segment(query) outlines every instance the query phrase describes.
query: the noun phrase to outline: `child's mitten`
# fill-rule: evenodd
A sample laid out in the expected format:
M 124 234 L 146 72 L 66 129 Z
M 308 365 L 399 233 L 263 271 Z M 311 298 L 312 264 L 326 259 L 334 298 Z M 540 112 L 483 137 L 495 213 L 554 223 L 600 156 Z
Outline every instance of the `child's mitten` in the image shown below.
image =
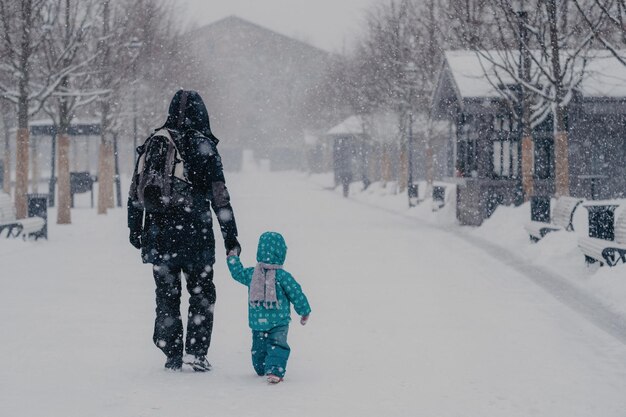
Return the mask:
M 306 316 L 302 316 L 300 322 L 302 326 L 306 325 L 307 321 L 308 323 L 309 315 L 304 315 Z

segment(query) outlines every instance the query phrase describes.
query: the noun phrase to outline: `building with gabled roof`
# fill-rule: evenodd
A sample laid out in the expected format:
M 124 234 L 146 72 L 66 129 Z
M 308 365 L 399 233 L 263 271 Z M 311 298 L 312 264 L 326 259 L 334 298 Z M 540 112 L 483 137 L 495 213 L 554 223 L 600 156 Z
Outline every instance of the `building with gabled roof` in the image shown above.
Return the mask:
M 212 118 L 212 127 L 215 133 L 223 142 L 220 146 L 226 159 L 232 159 L 225 166 L 231 169 L 237 166 L 236 155 L 244 148 L 253 149 L 257 158 L 269 158 L 273 169 L 287 168 L 292 169 L 302 166 L 303 137 L 309 115 L 304 113 L 303 104 L 308 92 L 316 88 L 329 62 L 329 53 L 308 44 L 278 33 L 235 16 L 231 16 L 190 32 L 188 36 L 202 71 L 194 77 L 192 88 L 196 88 L 204 98 Z
M 498 58 L 507 55 L 515 59 L 516 52 L 493 51 L 483 54 L 472 51 L 447 51 L 439 76 L 432 102 L 432 115 L 435 119 L 448 121 L 451 133 L 444 139 L 453 151 L 452 167 L 456 173 L 458 185 L 457 216 L 462 224 L 479 225 L 500 204 L 512 204 L 521 202 L 521 128 L 498 88 L 519 88 L 503 71 L 497 72 Z M 591 51 L 574 64 L 580 73 L 567 108 L 567 119 L 569 155 L 570 195 L 590 199 L 618 198 L 626 196 L 626 68 L 609 51 Z M 555 163 L 551 115 L 548 111 L 544 117 L 539 118 L 533 128 L 534 156 L 534 189 L 536 195 L 550 196 L 554 194 Z M 491 60 L 484 58 L 487 53 Z

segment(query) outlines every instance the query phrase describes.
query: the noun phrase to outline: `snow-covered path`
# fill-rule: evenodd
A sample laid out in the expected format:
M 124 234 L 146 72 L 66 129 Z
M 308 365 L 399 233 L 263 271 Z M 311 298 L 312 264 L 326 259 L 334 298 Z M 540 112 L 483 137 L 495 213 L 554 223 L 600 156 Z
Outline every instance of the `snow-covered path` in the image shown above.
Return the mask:
M 241 235 L 244 264 L 253 265 L 257 235 L 269 229 L 284 233 L 289 247 L 286 268 L 301 282 L 314 310 L 306 328 L 294 322 L 290 331 L 291 356 L 286 382 L 274 388 L 253 375 L 249 357 L 250 334 L 246 324 L 246 290 L 228 277 L 221 249 L 216 267 L 218 298 L 213 344 L 209 356 L 215 370 L 208 374 L 163 372 L 163 355 L 152 346 L 153 286 L 150 268 L 140 263 L 138 254 L 126 241 L 125 213 L 118 210 L 100 219 L 87 209 L 75 209 L 73 227 L 52 227 L 50 242 L 0 242 L 0 416 L 98 416 L 322 416 L 625 416 L 626 408 L 626 346 L 559 301 L 519 273 L 457 236 L 343 199 L 317 187 L 296 174 L 229 175 L 229 183 Z

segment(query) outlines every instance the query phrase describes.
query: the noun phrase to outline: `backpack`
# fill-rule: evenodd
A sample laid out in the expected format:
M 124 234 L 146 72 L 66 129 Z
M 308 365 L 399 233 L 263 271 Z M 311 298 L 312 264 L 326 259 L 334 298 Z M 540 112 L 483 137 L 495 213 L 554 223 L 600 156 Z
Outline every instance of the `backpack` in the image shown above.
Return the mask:
M 148 138 L 143 145 L 137 148 L 139 156 L 136 163 L 130 190 L 130 201 L 136 208 L 143 209 L 149 212 L 158 212 L 165 213 L 180 207 L 190 207 L 192 203 L 191 184 L 187 177 L 185 164 L 171 134 L 178 136 L 178 132 L 164 128 L 157 131 Z

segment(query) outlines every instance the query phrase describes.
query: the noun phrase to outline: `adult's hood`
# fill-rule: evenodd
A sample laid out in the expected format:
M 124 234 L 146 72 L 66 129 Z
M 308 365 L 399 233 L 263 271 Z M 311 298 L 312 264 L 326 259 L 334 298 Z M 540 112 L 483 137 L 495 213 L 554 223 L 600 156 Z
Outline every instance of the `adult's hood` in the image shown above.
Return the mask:
M 211 132 L 209 117 L 206 107 L 201 97 L 196 91 L 190 90 L 181 90 L 176 92 L 170 103 L 167 120 L 163 127 L 180 131 L 185 131 L 191 129 L 198 131 L 217 142 L 217 138 Z
M 275 265 L 283 265 L 286 259 L 287 247 L 284 239 L 281 234 L 274 232 L 265 232 L 260 237 L 257 252 L 257 262 Z

